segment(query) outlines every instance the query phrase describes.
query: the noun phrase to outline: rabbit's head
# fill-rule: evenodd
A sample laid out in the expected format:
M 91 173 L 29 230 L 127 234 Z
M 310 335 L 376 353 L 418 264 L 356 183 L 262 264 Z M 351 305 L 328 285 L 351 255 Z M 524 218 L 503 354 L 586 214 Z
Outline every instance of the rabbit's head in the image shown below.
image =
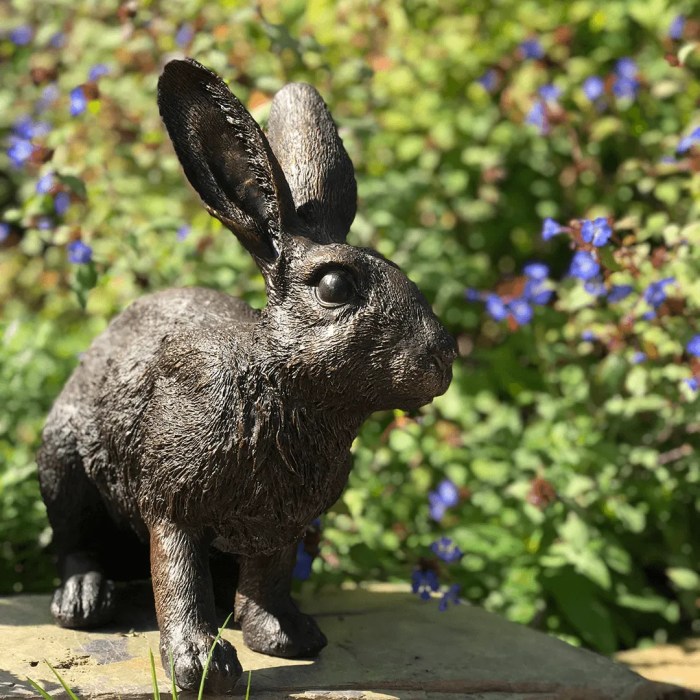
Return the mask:
M 456 353 L 455 342 L 445 330 L 416 286 L 392 263 L 373 250 L 354 247 L 344 242 L 355 214 L 357 194 L 353 168 L 322 98 L 306 84 L 289 84 L 276 95 L 271 107 L 267 138 L 244 107 L 215 74 L 191 59 L 170 61 L 159 80 L 158 98 L 160 111 L 186 175 L 210 212 L 230 229 L 255 259 L 266 281 L 268 302 L 256 331 L 256 351 L 262 364 L 283 368 L 290 383 L 313 388 L 316 401 L 355 407 L 363 413 L 385 408 L 416 408 L 447 390 Z

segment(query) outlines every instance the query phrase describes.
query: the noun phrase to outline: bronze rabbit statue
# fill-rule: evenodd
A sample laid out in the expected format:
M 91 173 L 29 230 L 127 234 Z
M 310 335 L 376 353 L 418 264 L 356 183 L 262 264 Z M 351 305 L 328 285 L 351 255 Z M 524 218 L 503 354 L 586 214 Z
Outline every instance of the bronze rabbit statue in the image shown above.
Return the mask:
M 59 625 L 77 628 L 98 626 L 110 621 L 116 606 L 114 579 L 147 578 L 150 568 L 160 635 L 161 658 L 168 673 L 171 653 L 179 687 L 198 687 L 206 657 L 216 634 L 215 591 L 229 590 L 229 600 L 216 601 L 232 609 L 250 649 L 283 657 L 315 655 L 327 642 L 313 618 L 300 612 L 289 595 L 297 543 L 308 525 L 339 498 L 351 468 L 350 446 L 362 422 L 374 411 L 394 408 L 415 409 L 447 390 L 457 347 L 415 285 L 395 265 L 374 251 L 344 243 L 355 214 L 357 195 L 353 167 L 326 106 L 316 90 L 305 84 L 287 84 L 273 99 L 266 135 L 219 77 L 192 59 L 168 62 L 158 84 L 158 107 L 185 173 L 209 212 L 231 230 L 254 258 L 265 280 L 268 304 L 261 312 L 224 293 L 201 288 L 171 289 L 140 298 L 117 316 L 86 352 L 49 413 L 38 458 L 41 488 L 53 530 L 62 583 L 53 596 L 51 611 Z M 234 647 L 225 640 L 217 641 L 205 687 L 214 692 L 230 692 L 242 671 Z

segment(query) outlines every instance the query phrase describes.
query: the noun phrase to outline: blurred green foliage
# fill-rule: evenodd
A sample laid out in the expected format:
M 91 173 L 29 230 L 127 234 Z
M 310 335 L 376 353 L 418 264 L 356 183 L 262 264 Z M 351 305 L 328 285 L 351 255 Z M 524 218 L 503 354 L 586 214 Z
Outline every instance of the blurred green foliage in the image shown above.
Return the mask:
M 186 183 L 157 114 L 156 80 L 165 61 L 184 52 L 219 72 L 262 123 L 274 91 L 290 80 L 315 84 L 329 105 L 357 170 L 360 203 L 350 242 L 374 247 L 398 263 L 419 285 L 460 343 L 461 356 L 450 391 L 416 416 L 377 414 L 365 426 L 355 448 L 355 469 L 343 497 L 325 519 L 324 540 L 311 585 L 352 580 L 407 579 L 437 536 L 448 535 L 466 554 L 448 573 L 466 598 L 498 613 L 605 652 L 689 631 L 697 620 L 700 595 L 700 483 L 698 403 L 681 381 L 697 371 L 682 354 L 700 305 L 697 158 L 663 163 L 697 119 L 697 24 L 689 20 L 679 43 L 665 36 L 672 19 L 697 7 L 654 0 L 545 2 L 440 0 L 205 2 L 198 0 L 132 3 L 16 0 L 0 9 L 1 26 L 32 28 L 29 42 L 7 33 L 0 40 L 0 134 L 7 146 L 0 155 L 0 220 L 8 224 L 0 250 L 0 543 L 0 592 L 46 590 L 54 578 L 50 559 L 41 548 L 51 539 L 36 482 L 34 459 L 43 419 L 82 350 L 133 298 L 167 286 L 207 285 L 264 305 L 263 281 L 235 239 L 206 214 Z M 530 259 L 546 260 L 559 278 L 565 274 L 571 255 L 565 235 L 544 243 L 539 235 L 544 216 L 562 221 L 608 215 L 636 263 L 632 269 L 605 252 L 613 279 L 643 287 L 664 276 L 675 276 L 674 301 L 657 319 L 635 324 L 568 282 L 528 326 L 496 323 L 463 297 L 465 288 L 517 283 L 517 271 Z M 580 87 L 589 75 L 610 76 L 617 58 L 632 56 L 640 68 L 636 99 L 615 99 L 608 82 L 600 108 L 588 100 Z M 28 162 L 16 168 L 7 152 L 18 120 L 28 116 L 48 124 Z M 563 91 L 547 134 L 524 122 L 540 86 L 553 83 Z M 446 476 L 461 489 L 461 501 L 437 523 L 430 519 L 427 494 Z M 68 260 L 67 244 L 78 239 L 92 247 L 93 261 L 80 265 Z M 519 44 L 536 37 L 545 55 L 527 61 Z M 87 109 L 72 117 L 70 92 L 82 85 Z M 38 179 L 53 172 L 52 190 L 36 193 Z M 57 192 L 70 194 L 68 211 L 56 213 Z M 491 69 L 497 83 L 489 90 L 477 80 Z M 88 81 L 89 70 L 103 63 L 109 73 Z M 584 330 L 592 330 L 607 342 L 582 342 Z M 634 350 L 646 352 L 647 362 L 632 364 Z M 55 82 L 59 92 L 53 101 L 44 91 Z M 192 225 L 183 241 L 177 231 Z

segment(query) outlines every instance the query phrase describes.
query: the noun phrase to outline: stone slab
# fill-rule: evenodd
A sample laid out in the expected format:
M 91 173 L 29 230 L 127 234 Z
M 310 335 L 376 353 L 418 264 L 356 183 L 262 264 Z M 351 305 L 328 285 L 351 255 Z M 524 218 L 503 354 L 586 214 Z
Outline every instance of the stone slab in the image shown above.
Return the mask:
M 641 675 L 652 680 L 680 685 L 696 691 L 700 694 L 700 638 L 686 640 L 680 644 L 672 645 L 660 645 L 645 649 L 636 649 L 619 653 L 616 658 L 632 668 Z
M 426 604 L 402 588 L 378 585 L 367 589 L 327 591 L 302 598 L 302 609 L 314 614 L 331 642 L 318 658 L 311 660 L 282 660 L 249 651 L 242 643 L 240 630 L 227 630 L 223 635 L 236 646 L 244 670 L 252 670 L 251 698 L 261 700 L 289 698 L 296 700 L 471 700 L 678 700 L 700 696 L 684 689 L 647 680 L 618 663 L 464 604 L 439 612 L 436 604 Z M 0 598 L 0 698 L 38 698 L 26 679 L 30 676 L 52 694 L 61 694 L 61 688 L 43 660 L 49 660 L 81 698 L 118 698 L 133 700 L 152 698 L 148 650 L 158 650 L 158 635 L 148 589 L 131 587 L 122 592 L 126 599 L 116 623 L 109 628 L 90 632 L 60 629 L 53 624 L 48 611 L 49 595 L 34 595 Z M 169 690 L 168 681 L 157 662 L 158 683 L 163 693 Z M 245 682 L 240 682 L 235 695 L 245 695 Z

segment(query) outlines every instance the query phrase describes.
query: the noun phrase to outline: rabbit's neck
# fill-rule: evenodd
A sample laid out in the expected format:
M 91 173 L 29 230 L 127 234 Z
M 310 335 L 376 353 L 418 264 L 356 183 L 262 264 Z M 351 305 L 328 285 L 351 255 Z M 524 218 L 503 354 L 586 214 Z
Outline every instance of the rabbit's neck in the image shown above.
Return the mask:
M 278 453 L 290 472 L 303 476 L 303 470 L 299 464 L 309 462 L 317 464 L 337 460 L 340 455 L 349 454 L 350 447 L 367 415 L 366 411 L 356 409 L 348 403 L 340 405 L 335 401 L 329 401 L 327 395 L 316 386 L 310 387 L 297 375 L 291 375 L 283 369 L 278 371 L 266 366 L 253 381 L 255 386 L 251 388 L 256 396 L 255 409 L 257 429 L 253 431 L 256 443 L 266 443 L 268 447 L 260 447 L 262 452 L 266 452 L 273 437 Z

